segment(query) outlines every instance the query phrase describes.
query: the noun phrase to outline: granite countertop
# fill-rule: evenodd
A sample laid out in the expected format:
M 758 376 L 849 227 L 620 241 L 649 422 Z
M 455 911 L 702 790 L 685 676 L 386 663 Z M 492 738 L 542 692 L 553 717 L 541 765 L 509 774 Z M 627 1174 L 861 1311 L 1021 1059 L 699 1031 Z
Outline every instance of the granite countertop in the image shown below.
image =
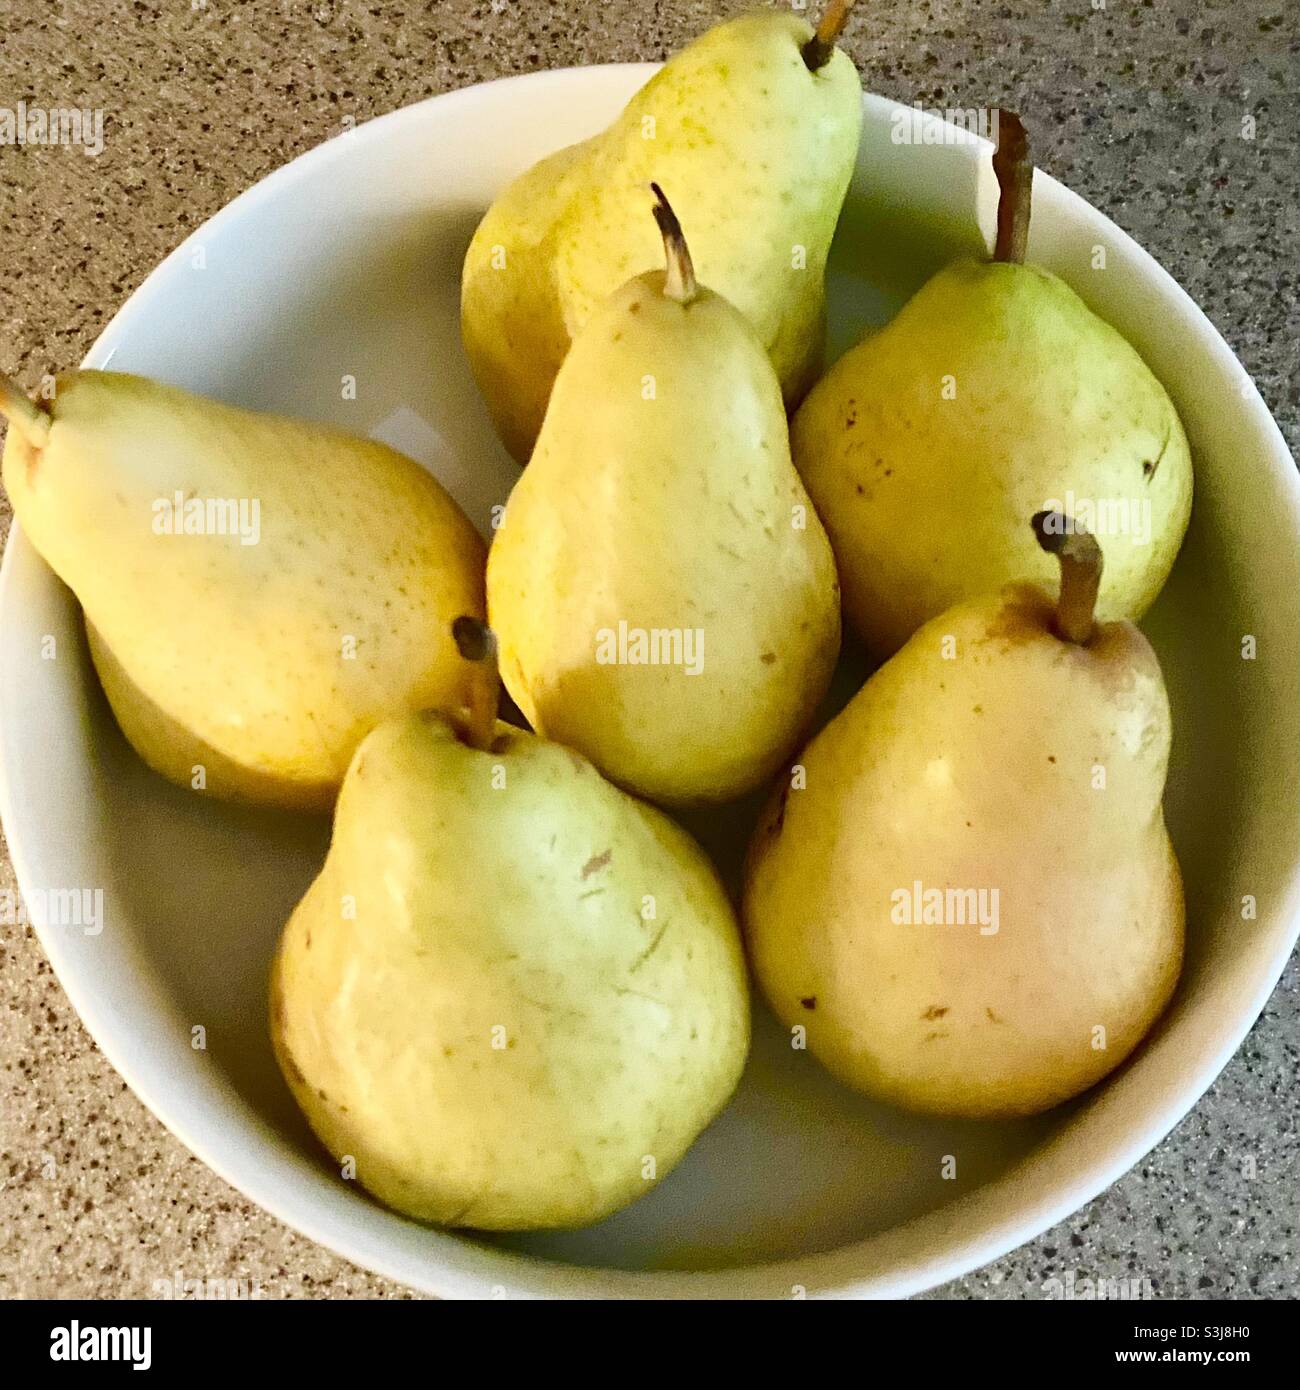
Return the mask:
M 0 284 L 0 369 L 34 386 L 44 372 L 75 365 L 116 309 L 171 248 L 242 190 L 343 127 L 443 91 L 508 74 L 587 63 L 660 59 L 718 18 L 748 7 L 732 0 L 442 0 L 420 5 L 382 0 L 326 0 L 289 6 L 270 0 L 74 0 L 57 6 L 0 0 L 0 104 L 104 108 L 104 151 L 92 159 L 76 148 L 0 147 L 0 226 L 6 265 Z M 911 0 L 871 0 L 851 22 L 846 42 L 869 88 L 903 101 L 945 106 L 1011 104 L 1033 118 L 1037 161 L 1132 233 L 1192 293 L 1242 359 L 1295 451 L 1298 435 L 1296 238 L 1300 231 L 1300 105 L 1296 104 L 1297 16 L 1285 0 Z M 29 929 L 3 926 L 0 945 L 0 1297 L 149 1297 L 155 1280 L 183 1271 L 260 1286 L 262 1297 L 402 1297 L 409 1291 L 336 1258 L 251 1205 L 178 1144 L 130 1093 L 84 1031 Z M 1300 1092 L 1296 1088 L 1299 974 L 1294 959 L 1256 1026 L 1211 1090 L 1166 1141 L 1106 1193 L 1042 1237 L 931 1297 L 1042 1297 L 1047 1278 L 1146 1276 L 1159 1297 L 1296 1297 L 1300 1187 Z M 0 890 L 15 888 L 7 856 L 0 857 Z M 1239 1179 L 1245 1154 L 1256 1158 L 1257 1179 Z M 0 537 L 8 533 L 9 507 L 0 497 Z

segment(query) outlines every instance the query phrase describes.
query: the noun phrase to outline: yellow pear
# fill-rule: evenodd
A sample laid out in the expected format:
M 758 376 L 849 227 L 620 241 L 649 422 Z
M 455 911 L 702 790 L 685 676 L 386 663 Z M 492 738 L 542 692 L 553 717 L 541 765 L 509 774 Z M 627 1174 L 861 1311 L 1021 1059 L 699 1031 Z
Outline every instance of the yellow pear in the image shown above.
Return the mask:
M 861 124 L 861 88 L 853 62 L 834 46 L 853 0 L 831 0 L 816 34 L 801 17 L 779 13 L 749 14 L 717 26 L 669 60 L 603 134 L 544 159 L 505 189 L 486 214 L 468 250 L 463 273 L 462 326 L 465 348 L 500 435 L 515 459 L 526 463 L 541 425 L 553 382 L 571 341 L 605 300 L 632 276 L 658 265 L 658 243 L 643 214 L 644 188 L 655 178 L 671 189 L 678 213 L 689 228 L 700 278 L 747 315 L 774 363 L 788 403 L 796 404 L 817 377 L 824 345 L 824 264 L 856 157 Z
M 1174 562 L 1191 514 L 1192 464 L 1182 423 L 1165 390 L 1133 347 L 1054 274 L 1024 262 L 1032 173 L 1022 129 L 1012 112 L 1000 112 L 997 169 L 1002 185 L 998 242 L 992 261 L 962 261 L 941 271 L 922 287 L 891 322 L 845 354 L 810 393 L 792 422 L 792 454 L 836 548 L 847 619 L 877 656 L 890 655 L 923 623 L 955 603 L 1021 579 L 1050 583 L 1052 562 L 1035 547 L 1022 518 L 1042 509 L 1063 511 L 1104 540 L 1108 559 L 1097 608 L 1102 620 L 1139 618 L 1156 598 Z
M 634 277 L 592 315 L 562 366 L 532 462 L 513 490 L 488 558 L 488 612 L 501 643 L 503 682 L 536 731 L 582 752 L 615 782 L 653 800 L 676 804 L 731 799 L 766 782 L 799 740 L 831 678 L 839 645 L 839 588 L 829 543 L 790 460 L 787 427 L 777 376 L 750 325 L 725 299 L 697 283 L 681 231 L 656 186 L 669 267 Z
M 314 424 L 241 410 L 129 374 L 83 371 L 60 376 L 52 401 L 33 405 L 11 382 L 0 387 L 0 407 L 10 420 L 3 461 L 4 482 L 18 519 L 35 548 L 83 604 L 93 660 L 123 732 L 148 764 L 173 781 L 225 798 L 307 809 L 329 808 L 357 743 L 383 718 L 411 709 L 459 709 L 482 698 L 483 673 L 459 658 L 447 629 L 456 613 L 482 614 L 483 543 L 463 513 L 424 468 L 383 445 Z
M 386 1205 L 420 1220 L 485 1229 L 568 1227 L 595 1222 L 655 1187 L 727 1101 L 743 1070 L 749 1038 L 748 991 L 739 934 L 729 901 L 703 851 L 666 816 L 611 786 L 578 754 L 495 720 L 452 721 L 438 715 L 408 716 L 380 725 L 360 747 L 339 795 L 331 847 L 324 868 L 286 926 L 274 968 L 270 1020 L 276 1053 L 289 1086 L 317 1134 L 337 1160 L 352 1156 L 359 1182 Z
M 1129 1056 L 1168 1002 L 1179 973 L 1185 927 L 1180 875 L 1161 807 L 1170 745 L 1169 707 L 1159 664 L 1144 636 L 1128 622 L 1094 625 L 1093 610 L 1102 561 L 1095 540 L 1056 513 L 1035 518 L 1041 541 L 1063 567 L 1059 602 L 1028 584 L 962 603 L 922 627 L 803 752 L 801 784 L 782 787 L 752 845 L 744 897 L 744 921 L 753 969 L 775 1012 L 787 1025 L 805 1028 L 808 1048 L 837 1077 L 872 1096 L 910 1108 L 954 1116 L 991 1117 L 1034 1113 L 1077 1095 Z

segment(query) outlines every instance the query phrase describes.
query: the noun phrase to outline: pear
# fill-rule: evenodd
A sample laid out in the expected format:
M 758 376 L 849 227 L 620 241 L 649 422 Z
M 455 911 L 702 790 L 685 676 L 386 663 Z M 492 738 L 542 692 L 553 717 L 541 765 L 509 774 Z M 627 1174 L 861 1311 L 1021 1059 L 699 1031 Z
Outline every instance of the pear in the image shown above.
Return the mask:
M 385 1205 L 422 1221 L 492 1230 L 579 1226 L 595 1222 L 647 1192 L 668 1173 L 729 1098 L 743 1069 L 750 1035 L 747 984 L 738 928 L 728 899 L 703 851 L 665 815 L 613 787 L 580 755 L 491 718 L 468 721 L 424 713 L 385 722 L 361 744 L 341 790 L 326 864 L 285 928 L 273 970 L 271 1024 L 276 1054 L 289 1086 L 317 1135 L 338 1160 L 353 1156 L 358 1181 Z
M 999 145 L 994 164 L 1001 186 L 998 241 L 992 261 L 960 261 L 931 278 L 888 325 L 847 352 L 809 394 L 792 422 L 793 457 L 830 534 L 839 564 L 847 619 L 878 658 L 892 654 L 918 627 L 953 604 L 1020 579 L 1051 583 L 1051 561 L 1036 548 L 1022 518 L 1040 509 L 1062 510 L 1106 541 L 1107 566 L 1097 606 L 1100 618 L 1137 620 L 1157 597 L 1175 559 L 1191 514 L 1192 468 L 1186 436 L 1173 403 L 1137 352 L 1054 274 L 1023 262 L 1032 176 L 1023 129 L 1013 113 L 999 112 Z
M 669 186 L 691 240 L 700 278 L 746 313 L 773 360 L 788 403 L 795 405 L 817 378 L 824 346 L 824 263 L 856 158 L 861 125 L 861 86 L 851 59 L 833 47 L 853 0 L 832 0 L 816 33 L 793 14 L 751 14 L 717 26 L 669 60 L 604 133 L 543 160 L 507 187 L 485 215 L 469 248 L 463 270 L 462 335 L 469 360 L 502 439 L 517 461 L 527 462 L 542 422 L 553 381 L 571 341 L 602 303 L 633 275 L 658 265 L 658 244 L 643 215 L 643 190 L 653 178 Z
M 537 733 L 577 749 L 619 785 L 666 805 L 730 800 L 768 781 L 800 738 L 833 672 L 839 644 L 838 584 L 830 545 L 792 465 L 779 383 L 761 343 L 744 317 L 721 296 L 698 284 L 680 227 L 657 185 L 654 189 L 669 267 L 634 277 L 592 315 L 562 366 L 531 464 L 515 487 L 488 556 L 489 617 L 501 641 L 502 675 L 509 692 Z
M 234 408 L 132 375 L 83 370 L 59 377 L 52 401 L 33 405 L 12 382 L 0 387 L 0 407 L 10 420 L 3 461 L 3 478 L 16 515 L 34 547 L 82 603 L 94 663 L 121 728 L 148 765 L 174 781 L 224 798 L 304 809 L 328 809 L 360 740 L 384 717 L 427 707 L 455 710 L 484 698 L 484 674 L 460 658 L 447 630 L 456 613 L 482 614 L 483 543 L 465 516 L 424 468 L 385 446 L 321 426 Z
M 1082 1092 L 1125 1060 L 1165 1007 L 1179 974 L 1185 926 L 1181 879 L 1160 806 L 1170 747 L 1169 707 L 1159 664 L 1144 636 L 1127 621 L 1095 625 L 1093 611 L 1102 560 L 1097 542 L 1058 513 L 1036 516 L 1034 528 L 1063 569 L 1058 603 L 1030 584 L 964 602 L 922 627 L 803 752 L 799 784 L 782 788 L 750 847 L 743 911 L 751 962 L 762 989 L 784 1024 L 805 1028 L 808 1049 L 839 1079 L 883 1101 L 948 1116 L 999 1117 L 1036 1113 Z

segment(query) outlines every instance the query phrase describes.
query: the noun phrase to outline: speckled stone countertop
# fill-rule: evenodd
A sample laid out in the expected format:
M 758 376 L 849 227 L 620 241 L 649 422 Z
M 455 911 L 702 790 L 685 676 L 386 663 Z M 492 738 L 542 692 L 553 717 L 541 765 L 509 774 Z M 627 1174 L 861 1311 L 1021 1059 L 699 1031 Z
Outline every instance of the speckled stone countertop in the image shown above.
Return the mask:
M 0 369 L 34 385 L 43 372 L 76 364 L 112 314 L 166 252 L 242 190 L 343 127 L 434 94 L 502 75 L 586 63 L 660 59 L 718 18 L 748 6 L 728 0 L 435 0 L 427 5 L 376 0 L 67 0 L 56 6 L 0 0 L 0 105 L 103 107 L 105 150 L 93 160 L 76 149 L 0 146 Z M 1300 107 L 1295 100 L 1296 12 L 1287 0 L 871 0 L 851 22 L 846 42 L 869 88 L 903 101 L 952 106 L 1009 104 L 1033 116 L 1037 160 L 1152 250 L 1208 313 L 1249 370 L 1295 451 L 1297 440 L 1297 238 L 1300 234 Z M 145 1297 L 176 1270 L 256 1285 L 264 1297 L 406 1297 L 408 1291 L 339 1260 L 252 1206 L 180 1146 L 134 1098 L 85 1033 L 30 931 L 0 926 L 0 1297 Z M 1101 1197 L 1041 1238 L 931 1296 L 1041 1298 L 1046 1279 L 1146 1276 L 1158 1297 L 1296 1297 L 1300 1201 L 1299 972 L 1294 960 L 1250 1036 L 1206 1096 L 1163 1144 Z M 1242 1182 L 1240 1155 L 1255 1155 L 1257 1178 Z M 15 887 L 7 858 L 0 858 L 0 890 Z M 8 532 L 9 509 L 0 498 L 0 536 Z M 1240 138 L 1246 117 L 1255 120 L 1255 139 Z

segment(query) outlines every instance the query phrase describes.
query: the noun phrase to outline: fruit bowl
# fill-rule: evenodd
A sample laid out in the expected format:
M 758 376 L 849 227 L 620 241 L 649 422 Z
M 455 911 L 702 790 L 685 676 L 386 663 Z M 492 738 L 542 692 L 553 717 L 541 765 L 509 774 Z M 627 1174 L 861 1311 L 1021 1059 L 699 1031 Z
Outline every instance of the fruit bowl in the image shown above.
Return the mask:
M 1029 1121 L 956 1123 L 906 1114 L 844 1091 L 757 1006 L 753 1056 L 735 1099 L 658 1189 L 589 1230 L 489 1238 L 447 1233 L 390 1214 L 338 1175 L 309 1132 L 276 1068 L 266 1030 L 267 970 L 281 926 L 321 863 L 329 832 L 325 818 L 236 809 L 178 790 L 146 770 L 119 734 L 91 671 L 76 605 L 15 528 L 0 578 L 0 807 L 20 886 L 30 902 L 43 890 L 103 889 L 102 929 L 41 925 L 45 951 L 90 1032 L 137 1094 L 184 1143 L 247 1196 L 323 1245 L 415 1288 L 447 1296 L 789 1297 L 794 1295 L 903 1296 L 959 1275 L 1028 1239 L 1104 1189 L 1158 1141 L 1204 1092 L 1257 1017 L 1295 940 L 1300 903 L 1300 484 L 1282 438 L 1240 364 L 1200 311 L 1156 263 L 1096 210 L 1039 173 L 1029 256 L 1059 274 L 1133 342 L 1168 388 L 1188 429 L 1198 472 L 1193 523 L 1171 580 L 1144 625 L 1167 674 L 1175 731 L 1165 809 L 1187 883 L 1188 958 L 1173 1006 L 1131 1062 L 1079 1100 Z M 518 472 L 495 437 L 459 346 L 459 266 L 478 218 L 500 186 L 545 153 L 602 129 L 653 68 L 616 65 L 510 79 L 433 99 L 362 126 L 298 159 L 235 201 L 164 261 L 105 330 L 86 365 L 134 371 L 246 406 L 322 419 L 385 440 L 429 466 L 485 533 Z M 895 103 L 867 96 L 859 164 L 830 260 L 831 355 L 893 312 L 943 262 L 986 245 L 997 197 L 985 146 L 965 138 L 898 145 Z M 754 822 L 748 802 L 692 823 L 726 865 Z

